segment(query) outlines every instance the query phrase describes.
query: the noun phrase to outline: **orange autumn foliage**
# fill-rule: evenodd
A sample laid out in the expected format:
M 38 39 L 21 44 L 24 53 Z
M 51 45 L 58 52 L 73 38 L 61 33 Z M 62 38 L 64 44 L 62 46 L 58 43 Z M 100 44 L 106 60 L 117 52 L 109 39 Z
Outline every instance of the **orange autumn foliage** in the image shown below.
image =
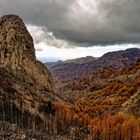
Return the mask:
M 76 123 L 84 127 L 88 127 L 91 129 L 90 134 L 93 140 L 99 140 L 97 139 L 106 140 L 140 140 L 140 120 L 132 116 L 125 116 L 124 114 L 120 113 L 113 115 L 109 114 L 103 117 L 92 117 L 88 114 L 80 112 L 74 112 L 77 111 L 73 106 L 62 104 L 58 102 L 54 105 L 58 110 L 56 111 L 61 111 L 61 115 L 64 116 L 59 118 L 64 118 L 69 122 L 69 126 L 72 122 L 78 122 Z

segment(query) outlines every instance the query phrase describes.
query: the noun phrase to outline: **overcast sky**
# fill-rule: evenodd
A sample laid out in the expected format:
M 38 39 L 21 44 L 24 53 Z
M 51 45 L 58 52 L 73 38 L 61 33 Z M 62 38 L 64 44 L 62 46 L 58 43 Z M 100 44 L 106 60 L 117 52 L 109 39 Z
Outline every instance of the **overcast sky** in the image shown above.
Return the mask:
M 16 14 L 22 17 L 28 29 L 33 36 L 36 50 L 37 58 L 45 58 L 49 61 L 55 61 L 59 59 L 63 60 L 68 59 L 90 55 L 95 56 L 100 56 L 109 51 L 124 49 L 132 47 L 139 47 L 140 41 L 140 0 L 0 0 L 0 16 L 7 14 Z

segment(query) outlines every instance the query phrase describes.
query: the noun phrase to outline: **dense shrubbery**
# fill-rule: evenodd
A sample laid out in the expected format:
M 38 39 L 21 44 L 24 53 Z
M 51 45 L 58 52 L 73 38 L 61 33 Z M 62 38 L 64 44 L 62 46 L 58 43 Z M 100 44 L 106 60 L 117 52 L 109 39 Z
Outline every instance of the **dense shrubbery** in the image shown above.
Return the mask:
M 131 75 L 122 77 L 122 73 L 120 70 L 121 75 L 116 78 L 112 78 L 116 74 L 108 75 L 113 69 L 105 70 L 105 76 L 103 72 L 97 74 L 98 79 L 95 84 L 91 86 L 96 78 L 95 76 L 79 81 L 78 84 L 75 80 L 71 93 L 75 96 L 75 90 L 83 93 L 79 96 L 77 91 L 77 97 L 81 97 L 73 104 L 63 104 L 59 102 L 52 102 L 50 101 L 43 103 L 37 105 L 34 100 L 33 96 L 28 93 L 23 94 L 18 92 L 15 87 L 10 81 L 2 80 L 0 82 L 0 120 L 9 122 L 17 124 L 22 130 L 26 130 L 27 133 L 32 132 L 31 138 L 36 135 L 39 135 L 35 137 L 39 139 L 39 140 L 47 137 L 49 139 L 55 139 L 59 135 L 66 139 L 77 140 L 140 140 L 140 121 L 139 116 L 127 115 L 123 111 L 123 109 L 132 106 L 132 111 L 129 110 L 132 115 L 135 108 L 135 103 L 139 102 L 140 80 L 137 66 L 130 70 L 133 72 L 129 72 L 126 69 L 123 74 L 124 75 L 129 73 Z M 25 99 L 27 103 L 31 103 L 30 112 L 25 106 Z M 100 81 L 101 77 L 108 82 Z M 89 94 L 85 89 L 89 88 Z M 91 87 L 93 89 L 90 91 Z M 106 78 L 110 78 L 107 80 Z
M 60 120 L 66 120 L 67 122 L 67 129 L 70 129 L 70 126 L 73 126 L 76 130 L 76 131 L 80 133 L 81 129 L 83 130 L 84 138 L 86 138 L 92 140 L 139 140 L 140 138 L 140 121 L 139 119 L 134 117 L 135 116 L 127 116 L 121 113 L 119 113 L 115 115 L 111 115 L 109 114 L 103 117 L 91 117 L 88 113 L 82 112 L 68 105 L 66 105 L 56 102 L 58 103 L 54 103 L 54 105 L 55 109 L 59 112 Z M 72 134 L 75 135 L 75 133 Z

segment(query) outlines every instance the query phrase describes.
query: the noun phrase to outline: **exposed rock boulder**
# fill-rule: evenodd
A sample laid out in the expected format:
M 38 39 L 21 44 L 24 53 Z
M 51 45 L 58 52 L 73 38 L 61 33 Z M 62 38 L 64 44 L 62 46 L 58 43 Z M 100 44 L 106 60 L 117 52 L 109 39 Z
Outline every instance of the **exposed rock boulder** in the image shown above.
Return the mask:
M 52 85 L 50 72 L 48 70 L 42 63 L 37 60 L 36 60 L 34 47 L 33 40 L 26 28 L 22 20 L 22 19 L 15 15 L 5 15 L 7 16 L 3 16 L 0 20 L 0 68 L 11 72 L 21 80 L 29 84 L 35 84 L 44 88 L 49 91 L 52 91 Z

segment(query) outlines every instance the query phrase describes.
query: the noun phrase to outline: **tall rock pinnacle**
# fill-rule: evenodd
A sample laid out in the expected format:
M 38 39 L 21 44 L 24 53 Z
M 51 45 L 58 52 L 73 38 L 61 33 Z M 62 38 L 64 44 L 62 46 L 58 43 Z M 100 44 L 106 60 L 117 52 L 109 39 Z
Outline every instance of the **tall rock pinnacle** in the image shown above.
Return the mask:
M 0 18 L 0 69 L 4 69 L 11 72 L 21 80 L 24 82 L 31 84 L 36 84 L 50 91 L 52 90 L 51 76 L 49 71 L 48 70 L 42 63 L 37 60 L 36 59 L 35 55 L 35 51 L 32 37 L 31 36 L 27 30 L 22 20 L 22 19 L 15 15 L 6 15 Z

